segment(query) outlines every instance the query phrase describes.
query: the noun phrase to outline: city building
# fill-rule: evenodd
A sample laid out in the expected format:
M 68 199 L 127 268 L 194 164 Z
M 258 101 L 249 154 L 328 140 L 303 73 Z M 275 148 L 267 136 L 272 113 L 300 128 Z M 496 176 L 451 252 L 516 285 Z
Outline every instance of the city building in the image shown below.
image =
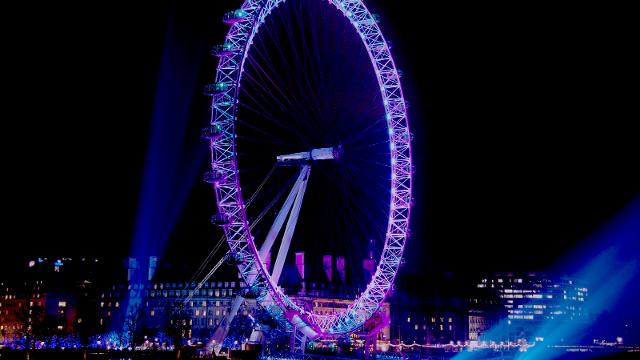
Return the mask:
M 443 344 L 452 342 L 465 341 L 467 337 L 465 332 L 466 304 L 463 298 L 450 298 L 445 301 L 441 298 L 410 298 L 396 295 L 391 303 L 391 339 L 407 344 Z
M 136 344 L 163 334 L 205 345 L 231 309 L 232 302 L 245 286 L 230 267 L 226 277 L 200 283 L 187 280 L 189 272 L 168 263 L 160 264 L 156 258 L 110 262 L 88 257 L 74 258 L 37 258 L 29 260 L 20 279 L 0 280 L 0 341 L 74 334 L 85 345 L 93 336 L 114 333 L 128 333 Z M 542 340 L 536 330 L 542 322 L 587 321 L 589 316 L 585 306 L 589 294 L 587 286 L 579 280 L 534 273 L 522 274 L 498 273 L 478 279 L 450 274 L 428 279 L 414 279 L 407 277 L 394 289 L 378 314 L 382 320 L 373 338 L 364 331 L 361 335 L 381 347 L 417 344 L 423 346 L 443 344 L 465 344 L 484 341 Z M 344 281 L 344 260 L 323 255 L 321 276 L 312 277 L 305 273 L 304 255 L 296 254 L 296 266 L 285 266 L 283 287 L 300 306 L 316 313 L 331 313 L 348 307 L 358 289 Z M 246 341 L 261 314 L 255 299 L 245 298 L 230 327 L 228 338 L 239 342 Z
M 537 338 L 536 330 L 542 322 L 584 322 L 588 320 L 589 315 L 586 311 L 585 303 L 588 298 L 588 288 L 581 280 L 564 277 L 554 277 L 546 274 L 530 273 L 525 274 L 503 273 L 497 273 L 480 279 L 475 285 L 477 290 L 471 301 L 475 303 L 481 302 L 491 298 L 497 298 L 504 309 L 506 320 L 506 328 L 502 333 L 505 340 L 522 338 L 533 340 Z M 488 328 L 484 320 L 470 317 L 470 329 L 473 328 L 473 340 L 481 339 L 483 331 Z
M 88 343 L 93 336 L 128 332 L 138 340 L 155 337 L 159 334 L 179 332 L 181 337 L 193 343 L 206 343 L 229 312 L 233 301 L 245 284 L 240 279 L 219 281 L 185 282 L 188 272 L 168 263 L 158 264 L 157 258 L 141 259 L 130 258 L 125 261 L 106 261 L 95 258 L 44 258 L 29 260 L 20 279 L 1 283 L 0 296 L 0 329 L 3 339 L 40 338 L 65 335 L 76 335 L 81 343 Z M 303 306 L 317 312 L 325 312 L 347 307 L 355 291 L 346 285 L 341 275 L 340 261 L 336 261 L 333 281 L 304 281 L 304 264 L 302 260 L 295 266 L 286 266 L 282 277 L 295 284 L 289 284 L 295 291 L 290 297 Z M 245 341 L 253 328 L 257 307 L 255 299 L 245 298 L 231 326 L 229 337 Z M 391 335 L 387 323 L 377 335 L 378 339 L 388 341 Z M 388 319 L 390 311 L 389 304 L 385 304 L 382 309 Z M 109 340 L 102 340 L 102 345 Z
M 468 326 L 469 312 L 475 309 L 479 311 L 485 309 L 481 304 L 473 304 L 469 301 L 470 293 L 469 279 L 459 274 L 445 273 L 426 278 L 406 276 L 398 282 L 396 291 L 392 292 L 389 301 L 391 305 L 391 339 L 399 344 L 433 345 L 438 344 L 463 343 L 468 340 Z
M 86 334 L 91 330 L 87 326 L 92 315 L 91 307 L 95 298 L 95 286 L 100 283 L 100 273 L 107 273 L 100 268 L 101 264 L 98 259 L 85 257 L 79 258 L 50 258 L 42 257 L 29 260 L 22 272 L 21 277 L 3 281 L 0 292 L 0 333 L 4 339 L 47 337 L 71 333 Z
M 24 297 L 17 298 L 18 293 L 16 288 L 7 282 L 0 282 L 0 336 L 3 338 L 13 338 L 22 331 L 24 324 L 22 320 L 24 309 L 26 309 Z
M 181 325 L 185 330 L 184 337 L 195 341 L 205 342 L 213 335 L 213 331 L 229 313 L 231 304 L 243 283 L 234 281 L 211 281 L 202 283 L 200 288 L 196 282 L 189 283 L 177 282 L 162 282 L 114 285 L 110 289 L 101 291 L 97 305 L 99 317 L 100 333 L 105 333 L 131 321 L 133 316 L 139 327 L 136 331 L 143 333 L 148 336 L 153 336 L 158 332 Z M 254 314 L 256 309 L 256 301 L 251 299 L 245 299 L 238 313 L 239 317 L 237 322 L 242 323 L 249 316 Z

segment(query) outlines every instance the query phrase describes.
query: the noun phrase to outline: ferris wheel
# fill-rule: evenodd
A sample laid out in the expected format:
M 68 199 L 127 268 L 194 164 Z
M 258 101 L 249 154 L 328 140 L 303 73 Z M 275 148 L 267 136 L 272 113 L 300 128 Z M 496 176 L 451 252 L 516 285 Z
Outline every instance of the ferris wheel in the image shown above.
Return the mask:
M 298 0 L 246 0 L 239 9 L 225 14 L 224 22 L 231 25 L 223 44 L 213 48 L 212 54 L 219 58 L 215 82 L 204 89 L 212 98 L 210 126 L 203 129 L 203 137 L 210 140 L 211 170 L 204 176 L 214 189 L 218 210 L 211 221 L 222 228 L 230 249 L 229 255 L 246 284 L 241 295 L 254 298 L 276 318 L 285 319 L 309 339 L 351 332 L 360 327 L 377 311 L 391 288 L 401 262 L 409 228 L 412 177 L 411 138 L 400 81 L 401 74 L 395 67 L 389 47 L 379 28 L 379 16 L 370 13 L 361 0 L 340 0 L 316 1 L 319 10 L 305 11 Z M 365 253 L 372 266 L 363 286 L 347 306 L 331 311 L 316 312 L 294 301 L 283 285 L 283 270 L 293 248 L 331 244 L 348 254 Z M 271 182 L 275 183 L 269 196 L 249 196 L 249 189 L 261 191 Z M 364 238 L 377 246 L 375 250 L 365 250 L 350 243 Z M 327 50 L 316 56 L 309 55 L 318 43 L 330 44 Z M 288 38 L 284 43 L 308 50 L 291 50 L 272 39 L 278 37 Z M 326 39 L 331 35 L 330 24 L 339 24 L 336 38 Z M 239 300 L 234 302 L 230 313 L 235 314 L 241 305 Z M 315 22 L 321 30 L 300 29 Z M 286 14 L 297 19 L 299 26 L 290 24 Z M 328 58 L 337 58 L 337 65 L 325 65 Z M 349 63 L 359 56 L 367 65 Z M 339 72 L 339 81 L 328 80 L 335 71 Z M 293 10 L 280 10 L 291 2 Z M 351 88 L 362 89 L 362 96 L 356 94 Z M 263 224 L 261 231 L 255 226 L 260 220 Z M 336 50 L 341 44 L 349 49 Z

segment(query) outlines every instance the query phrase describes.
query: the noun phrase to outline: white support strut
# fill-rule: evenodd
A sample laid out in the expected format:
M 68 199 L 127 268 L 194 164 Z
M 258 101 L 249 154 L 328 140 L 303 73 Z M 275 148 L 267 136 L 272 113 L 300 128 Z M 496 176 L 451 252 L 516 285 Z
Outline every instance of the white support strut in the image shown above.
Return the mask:
M 307 184 L 311 166 L 306 165 L 302 167 L 299 175 L 288 196 L 278 214 L 266 238 L 259 251 L 260 259 L 264 262 L 269 253 L 289 214 L 289 219 L 287 223 L 272 276 L 273 281 L 277 283 L 282 271 L 291 240 L 298 217 Z M 234 299 L 230 311 L 225 317 L 215 331 L 210 343 L 216 355 L 218 355 L 222 347 L 224 341 L 230 329 L 230 326 L 244 300 L 242 296 L 238 294 Z M 249 275 L 247 286 L 251 286 L 255 279 L 255 275 Z
M 218 355 L 222 347 L 224 339 L 225 339 L 229 331 L 232 322 L 240 308 L 244 299 L 241 295 L 236 295 L 232 304 L 231 308 L 229 312 L 224 318 L 218 327 L 215 331 L 210 343 L 216 355 Z
M 301 171 L 298 178 L 276 218 L 266 238 L 259 251 L 259 257 L 264 263 L 274 243 L 276 238 L 280 231 L 298 193 L 298 190 L 305 175 L 303 171 Z
M 299 180 L 300 182 L 294 204 L 286 226 L 276 260 L 273 267 L 273 271 L 271 275 L 272 284 L 277 284 L 279 280 L 287 255 L 298 218 L 306 188 L 311 168 L 309 164 L 302 167 Z

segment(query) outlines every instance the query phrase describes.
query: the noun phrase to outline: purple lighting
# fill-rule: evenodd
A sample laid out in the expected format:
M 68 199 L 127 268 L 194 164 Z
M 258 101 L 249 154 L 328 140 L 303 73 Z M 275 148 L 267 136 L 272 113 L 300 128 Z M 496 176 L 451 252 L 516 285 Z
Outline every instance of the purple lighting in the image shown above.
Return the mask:
M 210 125 L 221 128 L 222 136 L 210 139 L 211 149 L 211 167 L 222 175 L 212 182 L 219 212 L 216 216 L 225 218 L 223 229 L 231 251 L 242 255 L 244 262 L 238 265 L 239 272 L 247 283 L 265 290 L 259 300 L 277 305 L 270 307 L 273 315 L 281 319 L 286 318 L 296 326 L 309 330 L 308 336 L 313 338 L 325 334 L 339 334 L 349 332 L 360 326 L 375 313 L 391 288 L 401 261 L 409 227 L 412 179 L 411 141 L 405 101 L 403 97 L 399 74 L 389 50 L 389 45 L 380 31 L 377 17 L 373 16 L 360 0 L 328 0 L 331 4 L 345 16 L 360 36 L 376 75 L 385 115 L 390 151 L 390 197 L 384 247 L 377 267 L 367 287 L 348 308 L 330 315 L 321 315 L 307 312 L 288 298 L 272 279 L 265 262 L 261 260 L 248 222 L 237 169 L 236 128 L 237 100 L 240 92 L 243 69 L 255 36 L 266 19 L 283 0 L 246 0 L 240 9 L 226 14 L 224 20 L 231 25 L 224 43 L 227 48 L 244 50 L 237 52 L 215 52 L 219 59 L 214 86 L 207 93 L 213 97 Z

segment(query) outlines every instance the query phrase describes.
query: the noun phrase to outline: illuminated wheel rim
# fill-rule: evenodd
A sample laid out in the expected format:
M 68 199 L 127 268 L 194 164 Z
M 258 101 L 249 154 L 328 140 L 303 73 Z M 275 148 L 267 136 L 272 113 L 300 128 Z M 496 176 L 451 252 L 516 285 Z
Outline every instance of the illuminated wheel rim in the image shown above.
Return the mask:
M 329 315 L 322 315 L 306 311 L 296 304 L 272 281 L 264 263 L 260 260 L 247 218 L 241 189 L 237 163 L 235 122 L 244 64 L 256 34 L 273 9 L 286 0 L 246 0 L 239 10 L 224 18 L 232 25 L 218 54 L 220 58 L 216 74 L 216 85 L 211 94 L 213 98 L 212 105 L 211 126 L 219 131 L 218 135 L 210 138 L 212 172 L 217 176 L 214 187 L 220 219 L 231 252 L 245 260 L 237 266 L 242 278 L 257 291 L 259 302 L 277 318 L 286 319 L 310 338 L 351 332 L 363 325 L 378 309 L 391 288 L 402 259 L 403 250 L 408 236 L 411 200 L 412 167 L 409 129 L 405 102 L 402 93 L 400 78 L 387 44 L 374 17 L 360 0 L 327 0 L 348 19 L 361 38 L 376 74 L 386 116 L 390 150 L 390 201 L 388 222 L 383 250 L 376 270 L 365 290 L 347 308 Z

